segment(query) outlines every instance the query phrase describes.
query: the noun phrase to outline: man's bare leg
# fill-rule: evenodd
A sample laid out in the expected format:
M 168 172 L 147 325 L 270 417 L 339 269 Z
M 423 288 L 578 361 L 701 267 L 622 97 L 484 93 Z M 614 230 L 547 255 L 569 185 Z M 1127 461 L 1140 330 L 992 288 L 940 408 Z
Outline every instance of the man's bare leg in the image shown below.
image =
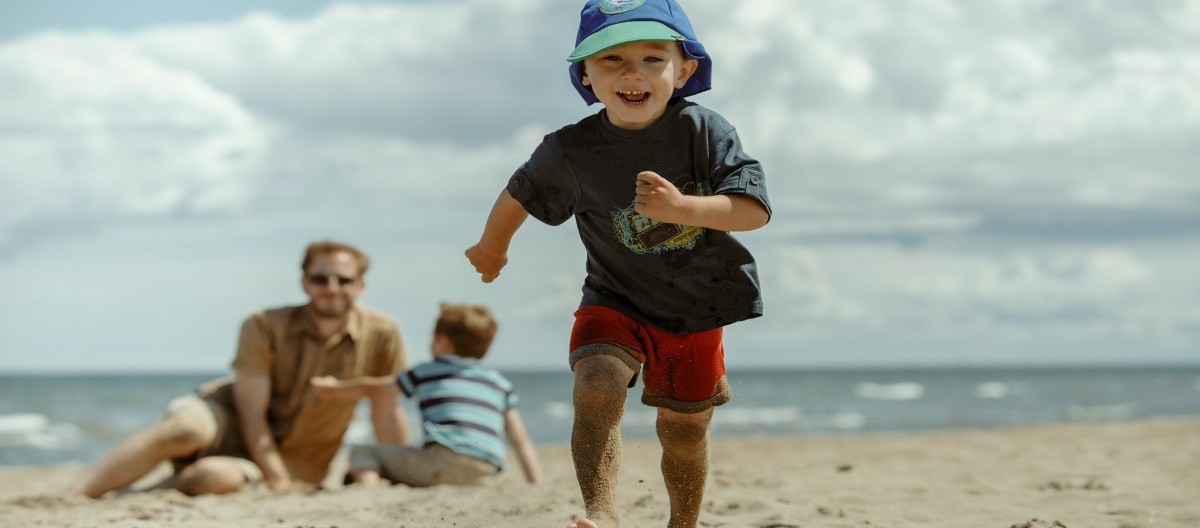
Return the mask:
M 667 528 L 695 528 L 698 522 L 709 466 L 709 433 L 713 409 L 694 414 L 685 414 L 659 408 L 656 430 L 663 450 L 661 468 L 670 500 L 670 520 Z
M 246 475 L 238 464 L 235 458 L 223 456 L 211 456 L 202 458 L 182 469 L 170 482 L 169 486 L 189 496 L 208 494 L 221 494 L 236 491 L 242 487 L 247 481 Z
M 147 429 L 138 432 L 124 441 L 83 474 L 67 489 L 67 493 L 98 498 L 111 491 L 129 486 L 162 462 L 169 459 L 187 456 L 209 444 L 216 433 L 212 426 L 201 417 L 185 413 L 170 416 Z
M 580 360 L 574 365 L 575 378 L 573 394 L 574 406 L 574 420 L 571 443 L 573 459 L 587 517 L 572 524 L 572 528 L 618 528 L 620 524 L 615 504 L 615 496 L 621 460 L 621 446 L 620 423 L 623 414 L 629 382 L 635 372 L 619 358 L 605 355 L 595 355 Z

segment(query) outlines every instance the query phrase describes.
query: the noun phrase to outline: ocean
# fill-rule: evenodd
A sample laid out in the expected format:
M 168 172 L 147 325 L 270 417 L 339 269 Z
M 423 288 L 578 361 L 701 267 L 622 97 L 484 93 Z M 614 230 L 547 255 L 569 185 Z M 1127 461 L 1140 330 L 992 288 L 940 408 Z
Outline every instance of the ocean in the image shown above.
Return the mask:
M 1123 421 L 1157 417 L 1200 416 L 1200 366 L 1177 367 L 1045 368 L 809 369 L 734 370 L 728 373 L 735 399 L 715 411 L 713 429 L 714 436 L 845 434 L 849 433 L 990 428 L 1044 423 Z M 172 398 L 190 392 L 200 383 L 221 374 L 144 374 L 60 375 L 0 374 L 0 466 L 94 462 L 128 435 L 157 421 Z M 569 440 L 572 412 L 570 401 L 572 379 L 569 373 L 504 371 L 517 387 L 523 418 L 536 445 L 566 444 Z M 631 391 L 622 430 L 627 439 L 653 438 L 655 410 L 640 404 L 640 385 Z M 372 434 L 365 403 L 361 405 L 345 440 L 352 443 L 370 443 Z M 414 408 L 408 407 L 410 419 L 418 416 Z

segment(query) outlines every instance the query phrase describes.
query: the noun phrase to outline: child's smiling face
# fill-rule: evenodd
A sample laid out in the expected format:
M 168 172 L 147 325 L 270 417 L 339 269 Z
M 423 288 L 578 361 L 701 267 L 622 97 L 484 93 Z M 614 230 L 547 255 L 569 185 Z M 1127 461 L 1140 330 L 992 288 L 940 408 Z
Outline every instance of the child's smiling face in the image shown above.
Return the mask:
M 584 60 L 582 84 L 590 87 L 600 102 L 604 104 L 609 122 L 621 128 L 635 130 L 649 127 L 661 118 L 675 89 L 682 87 L 699 66 L 697 60 L 685 59 L 679 45 L 675 42 L 665 41 L 643 41 L 629 43 L 606 49 Z

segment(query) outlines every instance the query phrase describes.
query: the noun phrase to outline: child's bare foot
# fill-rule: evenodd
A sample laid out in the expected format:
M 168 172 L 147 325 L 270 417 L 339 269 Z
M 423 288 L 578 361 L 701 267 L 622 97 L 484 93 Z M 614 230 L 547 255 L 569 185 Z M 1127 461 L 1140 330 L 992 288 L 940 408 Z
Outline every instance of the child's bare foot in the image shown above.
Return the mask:
M 597 525 L 589 520 L 581 518 L 567 528 L 599 528 Z
M 347 484 L 352 483 L 367 487 L 378 487 L 381 482 L 381 476 L 377 471 L 371 470 L 351 470 L 346 477 Z

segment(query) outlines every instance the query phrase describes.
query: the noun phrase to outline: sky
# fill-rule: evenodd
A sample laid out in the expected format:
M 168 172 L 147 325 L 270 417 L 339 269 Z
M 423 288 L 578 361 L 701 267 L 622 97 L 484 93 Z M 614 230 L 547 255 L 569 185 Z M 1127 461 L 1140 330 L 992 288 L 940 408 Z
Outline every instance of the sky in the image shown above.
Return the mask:
M 583 276 L 584 255 L 572 223 L 552 228 L 530 219 L 515 238 L 508 266 L 495 284 L 482 284 L 461 253 L 478 238 L 494 197 L 545 134 L 593 114 L 569 85 L 565 57 L 572 48 L 580 2 L 471 0 L 358 2 L 312 0 L 175 2 L 119 0 L 0 2 L 0 372 L 226 371 L 242 320 L 255 309 L 303 302 L 298 261 L 307 242 L 331 238 L 359 245 L 373 257 L 363 302 L 396 318 L 414 360 L 426 358 L 438 302 L 482 302 L 495 309 L 502 327 L 487 361 L 504 368 L 566 369 L 566 343 Z M 691 98 L 725 116 L 766 171 L 775 216 L 764 229 L 738 235 L 759 260 L 767 315 L 726 329 L 729 368 L 1165 364 L 1200 364 L 1200 0 L 908 0 L 680 0 L 714 61 L 713 90 Z

